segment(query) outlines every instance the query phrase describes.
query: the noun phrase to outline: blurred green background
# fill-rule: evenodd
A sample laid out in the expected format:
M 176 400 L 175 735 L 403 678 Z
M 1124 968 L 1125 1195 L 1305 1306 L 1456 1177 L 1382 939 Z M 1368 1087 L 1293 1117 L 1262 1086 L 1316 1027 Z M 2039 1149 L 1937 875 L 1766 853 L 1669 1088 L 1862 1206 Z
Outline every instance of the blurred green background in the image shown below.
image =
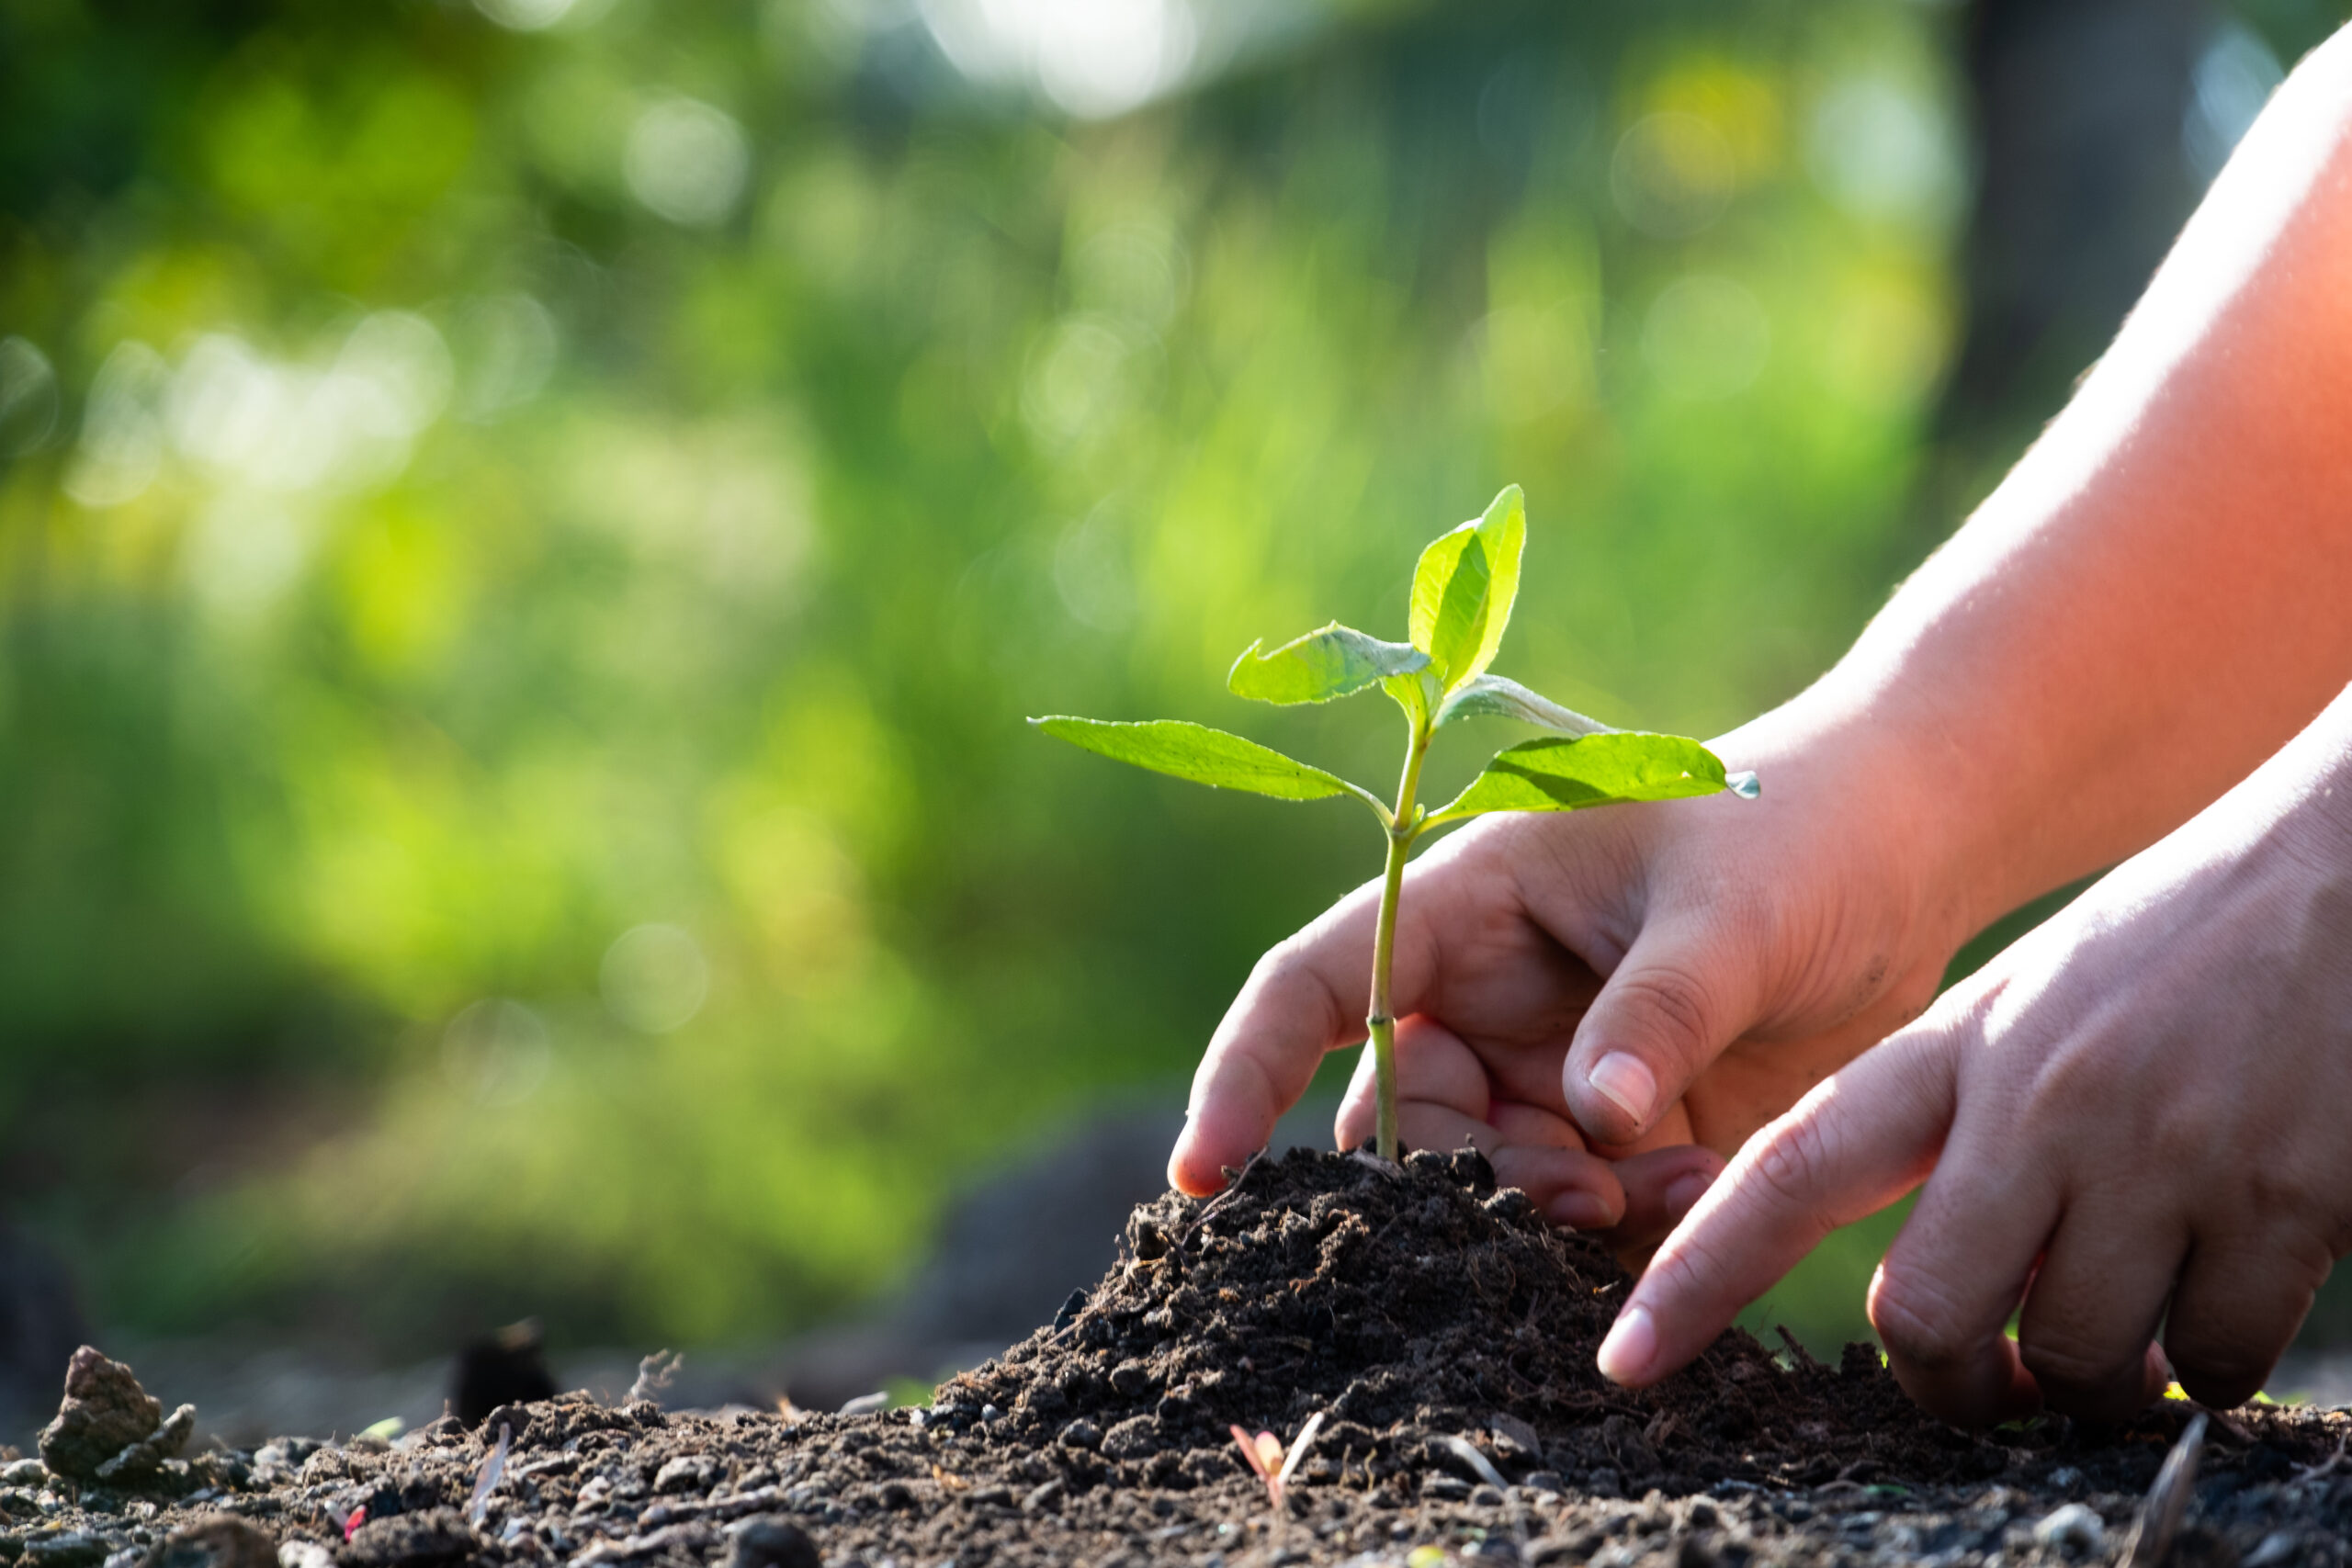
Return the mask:
M 316 0 L 0 0 L 0 1182 L 15 1219 L 71 1254 L 98 1321 L 149 1334 L 304 1328 L 406 1356 L 528 1309 L 562 1342 L 725 1343 L 785 1333 L 894 1279 L 960 1177 L 1111 1089 L 1180 1085 L 1253 956 L 1373 870 L 1377 849 L 1351 811 L 1248 803 L 1121 772 L 1033 739 L 1024 714 L 1176 715 L 1238 728 L 1358 775 L 1385 775 L 1388 726 L 1363 710 L 1275 714 L 1223 695 L 1234 651 L 1329 618 L 1393 629 L 1417 547 L 1517 480 L 1532 511 L 1526 588 L 1499 668 L 1610 720 L 1707 735 L 1802 687 L 2057 406 L 2280 69 L 2334 22 L 2332 6 L 2052 6 L 2122 32 L 2146 58 L 2043 37 L 2078 77 L 2018 75 L 2027 6 L 1691 0 L 1636 6 L 1130 0 L 405 0 L 363 7 Z M 1857 1324 L 1862 1235 L 1771 1307 L 1828 1337 Z M 2123 78 L 2143 84 L 2100 124 L 2160 128 L 2084 151 L 2067 130 Z

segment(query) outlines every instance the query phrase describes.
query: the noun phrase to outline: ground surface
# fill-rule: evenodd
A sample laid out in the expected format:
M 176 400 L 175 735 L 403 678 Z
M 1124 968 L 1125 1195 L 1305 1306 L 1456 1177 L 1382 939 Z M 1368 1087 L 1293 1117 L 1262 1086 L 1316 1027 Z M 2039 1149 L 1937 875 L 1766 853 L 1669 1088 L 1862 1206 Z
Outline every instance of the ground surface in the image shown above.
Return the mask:
M 424 1568 L 435 1563 L 735 1562 L 741 1568 L 1086 1563 L 1270 1568 L 1290 1563 L 1487 1562 L 1629 1564 L 2108 1562 L 2120 1559 L 2134 1515 L 2189 1411 L 2168 1404 L 2125 1430 L 2088 1431 L 2057 1420 L 1982 1437 L 1953 1433 L 1913 1411 L 1867 1350 L 1832 1370 L 1729 1336 L 1690 1370 L 1645 1394 L 1614 1389 L 1591 1371 L 1591 1351 L 1625 1284 L 1598 1247 L 1553 1233 L 1474 1156 L 1414 1157 L 1403 1172 L 1351 1156 L 1295 1155 L 1256 1166 L 1219 1200 L 1163 1199 L 1130 1221 L 1125 1262 L 1002 1359 L 944 1384 L 929 1408 L 795 1420 L 763 1411 L 669 1416 L 649 1402 L 614 1407 L 582 1395 L 496 1411 L 477 1431 L 443 1420 L 390 1445 L 282 1443 L 174 1461 L 140 1487 L 71 1483 L 23 1461 L 0 1472 L 0 1557 L 38 1568 L 125 1568 L 153 1550 L 158 1568 L 240 1568 L 232 1535 L 171 1538 L 209 1515 L 239 1515 L 266 1533 L 290 1568 Z M 2248 1410 L 2215 1421 L 2176 1562 L 2346 1562 L 2352 1467 L 2335 1462 L 2352 1421 L 2336 1412 Z M 1321 1416 L 1280 1507 L 1238 1455 L 1227 1424 L 1272 1429 L 1283 1443 Z

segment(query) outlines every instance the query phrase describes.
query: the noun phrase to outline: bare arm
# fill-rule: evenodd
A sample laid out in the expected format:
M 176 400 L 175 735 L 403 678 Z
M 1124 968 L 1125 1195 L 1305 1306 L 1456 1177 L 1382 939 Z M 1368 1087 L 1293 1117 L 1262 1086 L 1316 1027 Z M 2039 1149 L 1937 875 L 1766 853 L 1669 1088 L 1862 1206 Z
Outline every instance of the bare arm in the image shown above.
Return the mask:
M 1904 587 L 1838 667 L 1798 705 L 1825 730 L 1863 726 L 1894 740 L 1916 770 L 1910 807 L 1943 856 L 1942 884 L 1968 900 L 1961 923 L 1980 926 L 2010 907 L 2143 847 L 2222 793 L 2308 723 L 2352 672 L 2352 35 L 2339 35 L 2299 67 L 2236 152 L 2114 344 L 2067 409 L 1957 536 Z

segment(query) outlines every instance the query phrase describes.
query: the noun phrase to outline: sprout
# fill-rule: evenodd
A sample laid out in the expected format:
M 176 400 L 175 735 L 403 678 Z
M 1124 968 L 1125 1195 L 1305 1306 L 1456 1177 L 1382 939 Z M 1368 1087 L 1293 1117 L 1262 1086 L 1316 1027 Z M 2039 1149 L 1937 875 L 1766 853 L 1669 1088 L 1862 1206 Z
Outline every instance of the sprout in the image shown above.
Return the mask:
M 1502 490 L 1484 513 L 1441 536 L 1422 552 L 1411 585 L 1408 643 L 1386 642 L 1334 623 L 1268 650 L 1256 642 L 1237 660 L 1227 682 L 1237 695 L 1278 704 L 1322 703 L 1379 687 L 1402 708 L 1409 731 L 1395 806 L 1360 785 L 1239 737 L 1182 720 L 1116 723 L 1057 716 L 1031 720 L 1046 732 L 1113 759 L 1204 784 L 1297 801 L 1352 795 L 1372 810 L 1386 837 L 1385 872 L 1376 927 L 1367 1026 L 1377 1089 L 1376 1151 L 1392 1162 L 1399 1155 L 1391 977 L 1396 919 L 1406 863 L 1416 841 L 1433 829 L 1496 811 L 1570 811 L 1607 804 L 1685 798 L 1728 791 L 1750 800 L 1759 793 L 1754 773 L 1727 774 L 1723 762 L 1696 739 L 1613 729 L 1486 670 L 1497 653 L 1518 591 L 1526 524 L 1522 494 L 1516 485 Z M 1422 764 L 1434 734 L 1460 719 L 1506 717 L 1548 732 L 1501 750 L 1464 791 L 1434 811 L 1416 801 Z
M 1317 1434 L 1325 1416 L 1319 1411 L 1308 1418 L 1286 1452 L 1274 1432 L 1261 1431 L 1253 1436 L 1238 1423 L 1228 1428 L 1246 1461 L 1266 1484 L 1272 1506 L 1281 1508 L 1284 1488 Z

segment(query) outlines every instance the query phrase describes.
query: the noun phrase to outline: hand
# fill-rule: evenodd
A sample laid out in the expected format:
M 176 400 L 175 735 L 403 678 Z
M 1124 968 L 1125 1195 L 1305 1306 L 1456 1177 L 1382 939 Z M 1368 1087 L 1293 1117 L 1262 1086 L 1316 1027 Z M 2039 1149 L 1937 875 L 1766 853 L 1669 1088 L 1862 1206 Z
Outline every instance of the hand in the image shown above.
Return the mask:
M 1825 1083 L 1748 1147 L 1657 1255 L 1600 1352 L 1603 1370 L 1620 1382 L 1644 1385 L 1684 1364 L 1827 1232 L 1927 1185 L 1871 1286 L 1871 1316 L 1902 1386 L 1938 1416 L 1975 1426 L 2048 1407 L 2082 1418 L 2122 1419 L 2160 1393 L 2171 1370 L 2195 1399 L 2227 1407 L 2258 1392 L 2335 1259 L 2352 1247 L 2352 1144 L 2343 1128 L 2352 1100 L 2352 691 L 2309 730 L 2212 807 L 2124 865 L 1936 1005 L 1929 1014 Z M 2016 1341 L 2002 1330 L 2023 1303 Z
M 1653 1244 L 1739 1144 L 1826 1074 L 1926 1004 L 1960 930 L 1926 906 L 1928 836 L 1901 809 L 1909 795 L 1825 739 L 1785 744 L 1786 716 L 1716 743 L 1731 766 L 1758 768 L 1765 794 L 1487 820 L 1442 842 L 1409 871 L 1400 906 L 1394 979 L 1402 1138 L 1412 1146 L 1485 1149 L 1504 1183 L 1525 1188 L 1555 1223 L 1614 1231 L 1626 1248 Z M 1188 1192 L 1216 1191 L 1305 1089 L 1324 1053 L 1363 1040 L 1377 886 L 1364 886 L 1264 958 L 1218 1029 L 1193 1083 L 1190 1120 L 1170 1160 L 1170 1180 Z M 1352 1086 L 1338 1122 L 1343 1146 L 1372 1132 L 1369 1074 Z

